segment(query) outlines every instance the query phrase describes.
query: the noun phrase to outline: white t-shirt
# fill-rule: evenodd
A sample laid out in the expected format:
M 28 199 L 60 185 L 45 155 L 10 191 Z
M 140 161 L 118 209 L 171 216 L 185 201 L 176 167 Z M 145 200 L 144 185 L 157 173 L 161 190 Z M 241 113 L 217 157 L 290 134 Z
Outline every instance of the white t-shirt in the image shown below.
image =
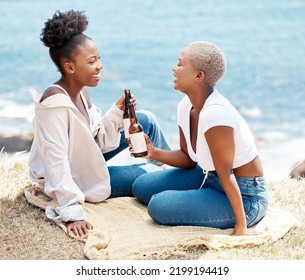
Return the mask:
M 254 138 L 249 127 L 244 119 L 228 100 L 218 92 L 215 89 L 207 99 L 200 113 L 198 126 L 196 148 L 196 154 L 193 150 L 190 138 L 190 112 L 192 105 L 187 95 L 179 103 L 177 112 L 178 124 L 181 128 L 185 137 L 189 155 L 193 161 L 197 162 L 203 170 L 210 171 L 215 170 L 214 164 L 211 155 L 205 136 L 205 132 L 209 129 L 216 126 L 228 126 L 234 129 L 235 152 L 232 169 L 233 169 L 248 163 L 256 157 L 258 153 Z

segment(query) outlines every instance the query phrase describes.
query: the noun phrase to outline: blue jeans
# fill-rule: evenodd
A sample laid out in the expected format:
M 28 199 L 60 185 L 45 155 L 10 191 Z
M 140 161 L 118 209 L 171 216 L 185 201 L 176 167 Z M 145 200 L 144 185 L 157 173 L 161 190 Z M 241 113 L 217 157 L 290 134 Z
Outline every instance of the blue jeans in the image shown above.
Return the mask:
M 108 166 L 110 177 L 111 193 L 110 198 L 124 196 L 133 196 L 131 189 L 132 185 L 136 178 L 142 175 L 152 171 L 157 171 L 162 170 L 159 166 L 163 164 L 157 161 L 148 160 L 148 163 L 114 166 Z M 139 122 L 142 126 L 145 134 L 149 136 L 154 146 L 166 150 L 171 150 L 170 146 L 162 131 L 156 118 L 152 112 L 144 110 L 139 110 L 141 111 L 137 111 L 137 117 Z M 128 145 L 125 141 L 124 131 L 121 131 L 121 137 L 120 144 L 118 148 L 112 151 L 105 153 L 104 157 L 107 162 L 109 160 L 128 147 Z
M 201 189 L 200 187 L 204 179 L 203 171 L 198 165 L 194 168 L 188 169 L 174 168 L 146 174 L 136 179 L 133 185 L 132 190 L 135 196 L 143 203 L 148 205 L 148 212 L 151 217 L 156 223 L 170 225 L 188 225 L 212 227 L 224 229 L 227 228 L 233 228 L 236 222 L 234 212 L 221 184 L 216 172 L 209 172 L 206 181 Z M 248 227 L 257 223 L 265 216 L 268 205 L 268 196 L 265 181 L 263 177 L 249 178 L 235 176 L 241 192 Z

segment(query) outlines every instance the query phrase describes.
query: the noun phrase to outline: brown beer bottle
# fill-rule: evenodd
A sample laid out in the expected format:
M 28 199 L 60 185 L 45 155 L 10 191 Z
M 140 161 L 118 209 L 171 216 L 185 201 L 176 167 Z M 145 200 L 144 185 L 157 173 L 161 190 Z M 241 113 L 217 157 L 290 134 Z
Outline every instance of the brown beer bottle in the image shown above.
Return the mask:
M 130 118 L 129 110 L 128 106 L 129 102 L 130 104 L 131 94 L 129 89 L 125 89 L 124 91 L 125 97 L 125 109 L 123 115 L 123 121 L 124 129 L 125 141 L 128 142 L 129 142 L 129 136 Z
M 133 149 L 133 151 L 132 155 L 135 157 L 142 157 L 148 155 L 146 143 L 142 126 L 140 124 L 137 119 L 134 107 L 132 103 L 129 103 L 128 105 L 130 117 L 130 124 L 129 131 L 130 141 L 132 145 Z

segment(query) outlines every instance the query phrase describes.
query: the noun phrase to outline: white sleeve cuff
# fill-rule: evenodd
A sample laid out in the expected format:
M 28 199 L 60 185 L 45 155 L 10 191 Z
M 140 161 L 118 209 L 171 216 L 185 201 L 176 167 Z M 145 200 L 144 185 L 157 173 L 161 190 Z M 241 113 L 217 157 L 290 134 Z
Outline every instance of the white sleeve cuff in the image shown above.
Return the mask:
M 62 207 L 48 206 L 46 208 L 45 212 L 47 217 L 52 220 L 58 223 L 59 222 L 77 221 L 81 220 L 85 220 L 86 218 L 85 212 L 82 206 L 83 205 L 77 204 L 79 205 L 74 205 Z

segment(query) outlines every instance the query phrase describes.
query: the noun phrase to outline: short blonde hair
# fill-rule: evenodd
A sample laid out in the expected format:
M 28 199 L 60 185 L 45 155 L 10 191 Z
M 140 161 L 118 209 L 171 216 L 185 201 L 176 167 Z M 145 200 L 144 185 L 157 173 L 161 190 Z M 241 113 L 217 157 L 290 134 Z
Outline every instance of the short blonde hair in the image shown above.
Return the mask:
M 190 43 L 188 47 L 191 49 L 191 59 L 193 60 L 196 70 L 201 71 L 205 73 L 208 84 L 213 87 L 223 76 L 226 70 L 226 61 L 225 56 L 221 49 L 213 43 L 202 41 L 197 41 Z

